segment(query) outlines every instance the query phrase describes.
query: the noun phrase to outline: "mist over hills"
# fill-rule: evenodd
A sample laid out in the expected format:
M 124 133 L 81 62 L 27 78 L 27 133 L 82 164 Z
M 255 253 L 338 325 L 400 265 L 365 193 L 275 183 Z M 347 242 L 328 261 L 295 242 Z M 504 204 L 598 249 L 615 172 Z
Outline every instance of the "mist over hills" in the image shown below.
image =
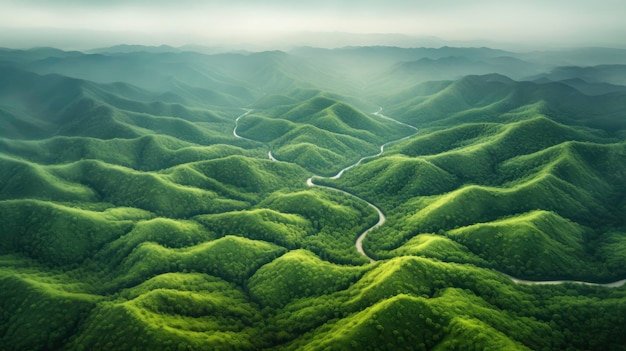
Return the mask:
M 212 53 L 211 48 L 121 45 L 84 52 L 43 48 L 0 51 L 0 327 L 0 350 L 199 349 L 404 349 L 424 350 L 515 349 L 625 350 L 626 271 L 626 56 L 621 49 L 592 48 L 522 53 L 489 48 L 301 47 L 286 51 Z M 549 284 L 521 284 L 519 279 Z

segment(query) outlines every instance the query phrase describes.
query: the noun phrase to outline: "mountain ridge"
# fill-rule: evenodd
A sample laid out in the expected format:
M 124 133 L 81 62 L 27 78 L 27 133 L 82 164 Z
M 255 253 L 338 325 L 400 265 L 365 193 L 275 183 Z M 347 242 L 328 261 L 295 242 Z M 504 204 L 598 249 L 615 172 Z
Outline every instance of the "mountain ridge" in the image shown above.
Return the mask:
M 121 52 L 92 55 L 48 49 L 0 51 L 0 203 L 0 311 L 0 349 L 59 350 L 102 349 L 383 349 L 558 349 L 589 350 L 624 349 L 625 289 L 619 284 L 626 275 L 626 187 L 625 100 L 622 92 L 583 83 L 583 72 L 605 82 L 599 66 L 588 70 L 564 69 L 582 81 L 548 82 L 556 61 L 585 61 L 588 50 L 571 52 L 572 58 L 552 53 L 521 54 L 483 48 L 384 48 L 302 49 L 286 52 L 209 54 L 121 46 Z M 485 75 L 465 75 L 453 80 L 423 82 L 415 75 L 380 75 L 411 60 L 459 67 L 458 62 L 486 62 L 488 67 L 530 65 L 543 69 L 547 79 L 536 82 L 514 80 L 495 71 Z

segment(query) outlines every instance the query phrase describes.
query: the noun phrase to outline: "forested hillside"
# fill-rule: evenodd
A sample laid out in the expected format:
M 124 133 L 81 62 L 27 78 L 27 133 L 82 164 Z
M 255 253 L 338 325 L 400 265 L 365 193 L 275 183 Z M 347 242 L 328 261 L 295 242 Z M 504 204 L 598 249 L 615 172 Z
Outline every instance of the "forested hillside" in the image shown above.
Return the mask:
M 626 89 L 621 62 L 590 62 L 579 52 L 516 53 L 485 48 L 404 49 L 391 47 L 299 48 L 286 52 L 205 54 L 177 49 L 126 46 L 87 53 L 51 48 L 0 51 L 0 350 L 205 350 L 209 349 L 456 350 L 626 350 Z

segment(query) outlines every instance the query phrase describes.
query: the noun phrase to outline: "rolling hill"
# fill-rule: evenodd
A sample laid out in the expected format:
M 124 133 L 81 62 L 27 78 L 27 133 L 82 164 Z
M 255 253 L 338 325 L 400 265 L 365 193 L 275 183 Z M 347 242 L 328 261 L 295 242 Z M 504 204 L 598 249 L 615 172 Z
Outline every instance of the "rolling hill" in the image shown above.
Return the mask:
M 306 94 L 305 99 L 294 103 L 288 103 L 302 96 L 301 90 L 292 95 L 288 95 L 278 101 L 287 102 L 263 111 L 247 116 L 239 122 L 238 131 L 245 138 L 262 141 L 268 144 L 276 158 L 282 161 L 293 162 L 317 174 L 328 175 L 335 174 L 344 166 L 355 162 L 361 157 L 376 153 L 378 146 L 388 141 L 406 136 L 412 131 L 397 123 L 365 114 L 354 107 L 339 100 L 337 96 L 330 97 L 320 92 L 310 97 Z
M 577 51 L 516 53 L 486 48 L 424 48 L 352 47 L 336 49 L 299 48 L 286 52 L 205 54 L 187 48 L 120 46 L 84 53 L 45 48 L 0 52 L 0 350 L 204 350 L 208 349 L 467 350 L 625 350 L 626 311 L 626 195 L 626 97 L 607 63 L 620 64 L 620 51 L 586 49 Z M 567 61 L 597 65 L 589 68 L 555 68 Z M 522 75 L 535 75 L 536 81 L 519 81 Z
M 439 234 L 443 243 L 451 240 L 462 245 L 445 244 L 455 247 L 461 257 L 471 254 L 490 262 L 484 266 L 492 266 L 509 274 L 537 279 L 568 275 L 573 278 L 607 280 L 625 275 L 607 268 L 616 258 L 610 254 L 603 256 L 596 250 L 615 235 L 610 228 L 623 228 L 623 177 L 626 163 L 624 142 L 615 136 L 618 132 L 591 128 L 569 118 L 567 110 L 557 110 L 562 104 L 545 102 L 539 112 L 532 105 L 525 107 L 510 105 L 510 112 L 502 108 L 510 98 L 506 90 L 498 91 L 495 86 L 505 87 L 514 81 L 495 82 L 493 77 L 484 77 L 487 92 L 480 97 L 486 101 L 467 101 L 473 97 L 446 89 L 424 105 L 450 107 L 453 98 L 466 104 L 488 106 L 491 115 L 481 120 L 464 111 L 443 119 L 432 119 L 431 131 L 392 146 L 387 155 L 347 172 L 344 178 L 326 183 L 362 195 L 369 201 L 377 201 L 386 212 L 392 224 L 382 228 L 365 240 L 364 248 L 384 258 L 400 252 L 426 252 L 435 257 L 442 257 L 426 247 L 415 251 L 414 245 L 426 245 L 418 236 Z M 604 105 L 588 113 L 600 120 L 614 114 Z M 548 90 L 550 99 L 557 99 L 556 86 Z M 612 277 L 601 278 L 609 272 L 615 272 Z M 467 77 L 473 81 L 483 77 Z M 542 264 L 531 264 L 539 259 Z M 497 103 L 489 104 L 490 98 Z M 584 123 L 594 125 L 596 121 Z
M 399 94 L 409 98 L 399 103 L 390 98 L 391 105 L 386 112 L 404 122 L 425 127 L 445 126 L 471 122 L 496 122 L 513 121 L 534 116 L 538 114 L 544 114 L 556 121 L 570 125 L 581 125 L 614 132 L 618 132 L 626 128 L 622 118 L 626 96 L 622 93 L 618 93 L 592 96 L 586 95 L 567 85 L 560 83 L 539 84 L 530 82 L 518 82 L 501 75 L 491 74 L 480 76 L 467 76 L 443 86 L 437 92 L 427 88 L 413 89 Z M 425 82 L 429 87 L 433 85 Z M 418 94 L 413 93 L 416 89 Z

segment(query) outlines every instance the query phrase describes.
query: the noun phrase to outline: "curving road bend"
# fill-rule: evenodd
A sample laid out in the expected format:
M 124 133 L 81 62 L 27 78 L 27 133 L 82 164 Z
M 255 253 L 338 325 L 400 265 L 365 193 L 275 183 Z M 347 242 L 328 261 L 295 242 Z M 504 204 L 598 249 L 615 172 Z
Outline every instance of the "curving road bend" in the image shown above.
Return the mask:
M 403 122 L 399 121 L 387 116 L 383 115 L 382 112 L 383 108 L 381 107 L 379 107 L 379 111 L 378 111 L 374 113 L 373 114 L 379 117 L 407 127 L 416 130 L 414 131 L 418 131 L 418 128 Z
M 277 162 L 279 161 L 275 158 L 274 157 L 272 154 L 271 150 L 269 151 L 268 152 L 268 156 L 269 160 L 276 162 Z
M 236 138 L 248 140 L 252 140 L 251 139 L 243 137 L 237 134 L 237 129 L 239 121 L 241 118 L 249 114 L 254 110 L 251 109 L 242 109 L 246 112 L 236 118 L 235 122 L 235 126 L 233 130 L 233 134 Z
M 336 175 L 329 177 L 324 177 L 316 175 L 309 177 L 306 181 L 307 186 L 313 187 L 314 186 L 340 192 L 365 202 L 377 212 L 379 219 L 377 223 L 360 234 L 355 243 L 355 246 L 358 252 L 372 263 L 376 262 L 376 260 L 367 255 L 364 251 L 362 245 L 364 239 L 369 233 L 386 222 L 386 218 L 383 212 L 377 206 L 354 194 L 340 189 L 322 185 L 315 184 L 313 180 L 316 178 L 321 179 L 337 179 L 341 177 L 344 172 L 361 164 L 363 161 L 380 156 L 384 152 L 384 148 L 389 145 L 410 138 L 415 134 L 382 144 L 380 150 L 377 154 L 363 157 L 355 163 L 340 170 Z M 623 287 L 626 283 L 626 279 L 621 280 L 609 283 L 594 283 L 581 281 L 563 280 L 541 281 L 534 281 L 519 279 L 500 272 L 514 283 L 525 285 L 553 285 L 569 283 L 612 288 Z M 386 119 L 418 131 L 418 128 L 386 116 L 382 114 L 382 106 L 378 111 L 373 114 L 381 118 Z M 238 138 L 252 140 L 247 138 L 239 136 L 236 132 L 239 119 L 247 115 L 253 111 L 249 109 L 243 109 L 247 111 L 236 119 L 235 127 L 233 131 L 233 135 Z M 271 150 L 267 152 L 269 160 L 279 162 L 272 154 Z
M 313 178 L 325 178 L 323 177 L 313 176 L 307 179 L 306 184 L 311 187 L 315 186 L 318 187 L 340 192 L 353 197 L 361 201 L 363 201 L 377 212 L 379 219 L 377 223 L 360 234 L 355 243 L 355 246 L 357 250 L 362 256 L 366 258 L 372 263 L 377 262 L 365 253 L 362 247 L 363 240 L 371 231 L 385 223 L 386 218 L 383 212 L 377 207 L 371 203 L 353 194 L 343 190 L 327 186 L 320 185 L 313 183 Z M 325 177 L 327 178 L 333 178 L 331 177 Z
M 313 182 L 314 178 L 323 179 L 323 178 L 330 179 L 337 179 L 341 177 L 344 172 L 359 165 L 366 160 L 378 157 L 384 152 L 384 148 L 389 145 L 395 143 L 405 140 L 413 136 L 414 134 L 405 137 L 390 141 L 380 146 L 380 150 L 377 154 L 366 156 L 361 158 L 355 163 L 340 170 L 336 175 L 329 177 L 325 177 L 314 175 L 306 180 L 306 184 L 309 186 L 315 186 L 341 192 L 365 202 L 377 212 L 379 218 L 378 222 L 369 228 L 360 235 L 355 242 L 355 246 L 358 252 L 372 263 L 377 261 L 365 253 L 362 246 L 365 238 L 371 231 L 384 224 L 386 220 L 384 213 L 375 205 L 349 192 L 331 187 L 318 185 Z M 373 114 L 381 118 L 386 119 L 418 131 L 418 128 L 396 120 L 382 114 L 382 106 L 379 110 Z

